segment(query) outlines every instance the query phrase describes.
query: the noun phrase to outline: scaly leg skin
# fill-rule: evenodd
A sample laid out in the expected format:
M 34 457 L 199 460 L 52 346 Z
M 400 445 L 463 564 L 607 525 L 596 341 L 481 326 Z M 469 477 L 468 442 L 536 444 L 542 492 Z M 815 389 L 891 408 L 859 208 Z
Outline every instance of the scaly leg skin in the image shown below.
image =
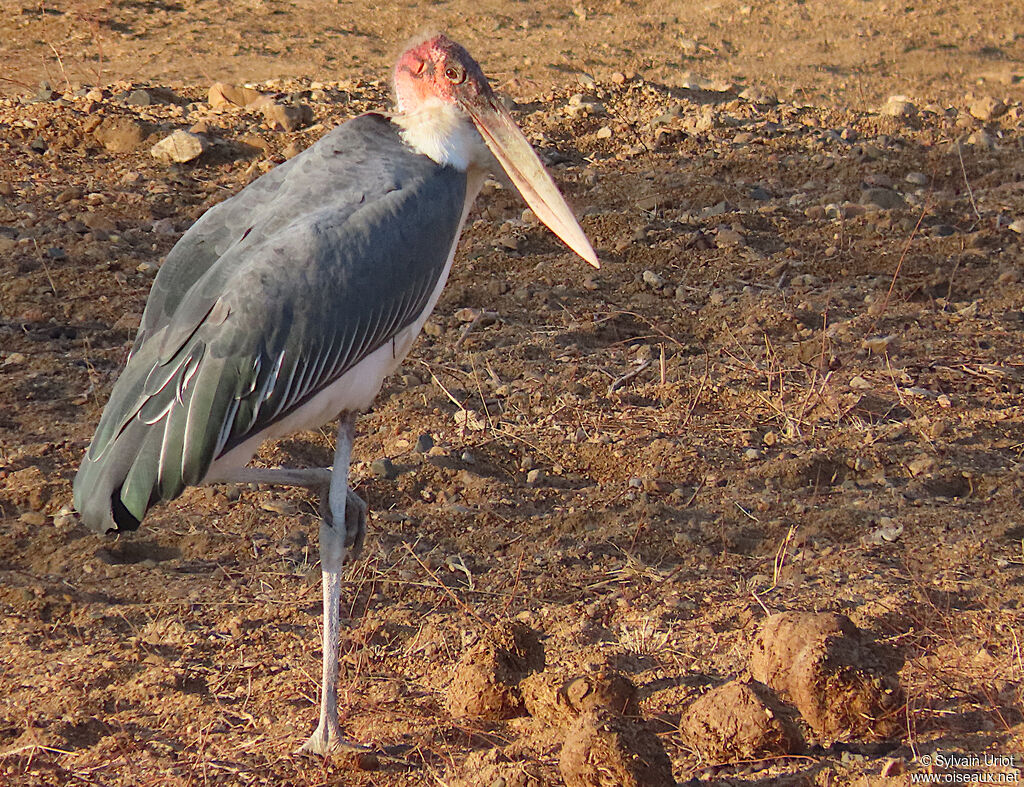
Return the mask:
M 320 716 L 318 727 L 298 751 L 323 755 L 339 750 L 368 751 L 365 747 L 347 741 L 341 736 L 337 706 L 337 691 L 340 636 L 340 603 L 341 573 L 349 546 L 357 551 L 361 547 L 365 532 L 365 504 L 349 490 L 347 481 L 354 431 L 354 414 L 344 414 L 342 419 L 337 438 L 336 450 L 328 494 L 328 502 L 320 528 L 320 554 L 323 588 L 323 662 Z M 347 508 L 351 498 L 356 501 L 350 518 Z
M 346 413 L 341 416 L 333 468 L 286 469 L 282 468 L 238 468 L 204 479 L 208 483 L 226 482 L 276 484 L 305 487 L 318 490 L 321 494 L 321 522 L 319 540 L 323 587 L 324 630 L 323 639 L 323 667 L 320 718 L 317 728 L 298 751 L 325 755 L 336 751 L 368 752 L 369 748 L 349 741 L 341 736 L 337 708 L 337 687 L 340 638 L 340 616 L 339 612 L 342 566 L 357 559 L 365 540 L 367 505 L 348 485 L 348 474 L 352 445 L 355 435 L 354 414 Z

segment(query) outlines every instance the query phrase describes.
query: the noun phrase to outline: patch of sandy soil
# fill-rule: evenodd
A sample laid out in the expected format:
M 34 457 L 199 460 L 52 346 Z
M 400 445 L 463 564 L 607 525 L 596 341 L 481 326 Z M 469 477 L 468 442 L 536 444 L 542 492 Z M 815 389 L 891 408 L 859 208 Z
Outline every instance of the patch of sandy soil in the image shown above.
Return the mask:
M 681 782 L 871 784 L 918 769 L 936 752 L 1009 753 L 1024 751 L 1024 551 L 1024 107 L 1024 24 L 1012 3 L 747 2 L 465 3 L 367 5 L 355 2 L 25 2 L 0 15 L 0 432 L 0 783 L 18 785 L 588 784 Z M 176 239 L 201 213 L 356 113 L 386 105 L 389 58 L 421 27 L 446 27 L 517 102 L 515 114 L 577 210 L 605 265 L 587 271 L 499 183 L 486 186 L 468 225 L 448 288 L 412 355 L 361 421 L 354 471 L 370 508 L 369 539 L 344 588 L 341 699 L 345 734 L 378 748 L 378 757 L 314 759 L 292 753 L 315 725 L 320 657 L 316 500 L 298 490 L 229 486 L 195 490 L 153 511 L 138 534 L 114 540 L 90 535 L 69 512 L 71 480 L 132 339 L 154 272 Z M 331 428 L 266 445 L 259 463 L 329 464 Z M 176 129 L 199 134 L 206 152 L 186 164 L 159 162 L 148 150 Z M 210 106 L 211 83 L 252 84 L 271 104 Z

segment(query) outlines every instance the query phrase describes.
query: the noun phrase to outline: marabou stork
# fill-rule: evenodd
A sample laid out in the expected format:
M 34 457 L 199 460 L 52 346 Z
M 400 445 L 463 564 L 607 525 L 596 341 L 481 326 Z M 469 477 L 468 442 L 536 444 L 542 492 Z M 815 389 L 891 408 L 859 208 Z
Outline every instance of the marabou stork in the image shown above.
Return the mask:
M 135 530 L 151 506 L 178 497 L 187 486 L 218 482 L 257 482 L 306 486 L 322 491 L 319 540 L 324 612 L 322 688 L 319 725 L 301 749 L 323 754 L 343 745 L 337 714 L 340 576 L 346 553 L 357 554 L 365 534 L 365 503 L 347 486 L 355 413 L 369 407 L 387 375 L 400 365 L 434 307 L 449 274 L 461 228 L 487 174 L 497 161 L 540 220 L 591 265 L 599 266 L 595 252 L 543 166 L 467 51 L 443 35 L 434 35 L 406 49 L 393 71 L 397 108 L 392 114 L 367 113 L 338 126 L 306 151 L 262 176 L 235 196 L 208 210 L 173 247 L 155 280 L 132 351 L 110 397 L 74 483 L 74 504 L 85 524 L 101 533 Z M 297 470 L 248 468 L 248 462 L 263 441 L 321 425 L 341 416 L 333 467 Z

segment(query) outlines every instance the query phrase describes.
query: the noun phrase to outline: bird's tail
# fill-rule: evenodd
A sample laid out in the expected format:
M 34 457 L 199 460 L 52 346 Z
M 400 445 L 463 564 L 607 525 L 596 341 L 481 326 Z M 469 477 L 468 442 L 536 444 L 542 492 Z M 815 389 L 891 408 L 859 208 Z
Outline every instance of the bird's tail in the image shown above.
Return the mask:
M 143 348 L 126 367 L 114 387 L 95 434 L 74 481 L 74 505 L 84 523 L 98 533 L 137 529 L 150 506 L 177 498 L 187 486 L 200 483 L 219 448 L 219 437 L 228 409 L 234 398 L 230 381 L 222 379 L 223 362 L 219 358 L 197 370 L 205 348 L 195 342 L 161 364 L 156 349 Z
M 85 524 L 97 533 L 136 530 L 149 507 L 159 501 L 156 486 L 156 466 L 145 461 L 147 433 L 136 424 L 131 424 L 98 456 L 94 455 L 95 440 L 84 458 L 74 481 L 74 506 Z

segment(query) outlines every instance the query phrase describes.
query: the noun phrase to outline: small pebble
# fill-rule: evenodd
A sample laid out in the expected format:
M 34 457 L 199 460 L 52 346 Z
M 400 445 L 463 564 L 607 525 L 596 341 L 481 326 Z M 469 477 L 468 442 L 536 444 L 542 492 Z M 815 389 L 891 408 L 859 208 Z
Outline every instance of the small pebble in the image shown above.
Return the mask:
M 642 276 L 644 283 L 653 289 L 659 289 L 664 286 L 665 282 L 664 278 L 656 272 L 649 270 L 644 270 Z
M 988 122 L 1000 116 L 1006 111 L 1007 107 L 1002 101 L 989 96 L 978 99 L 971 104 L 968 111 L 975 118 L 984 122 Z
M 150 151 L 151 155 L 156 159 L 167 162 L 183 163 L 191 161 L 199 157 L 205 149 L 206 144 L 202 137 L 179 129 L 155 144 Z
M 373 461 L 370 466 L 370 471 L 375 477 L 392 480 L 398 477 L 398 469 L 389 458 L 385 457 Z
M 430 451 L 430 449 L 434 447 L 435 442 L 432 436 L 428 433 L 423 433 L 418 437 L 413 450 L 418 453 L 426 453 Z
M 900 118 L 912 117 L 917 114 L 917 107 L 904 96 L 891 96 L 882 108 L 882 114 Z

